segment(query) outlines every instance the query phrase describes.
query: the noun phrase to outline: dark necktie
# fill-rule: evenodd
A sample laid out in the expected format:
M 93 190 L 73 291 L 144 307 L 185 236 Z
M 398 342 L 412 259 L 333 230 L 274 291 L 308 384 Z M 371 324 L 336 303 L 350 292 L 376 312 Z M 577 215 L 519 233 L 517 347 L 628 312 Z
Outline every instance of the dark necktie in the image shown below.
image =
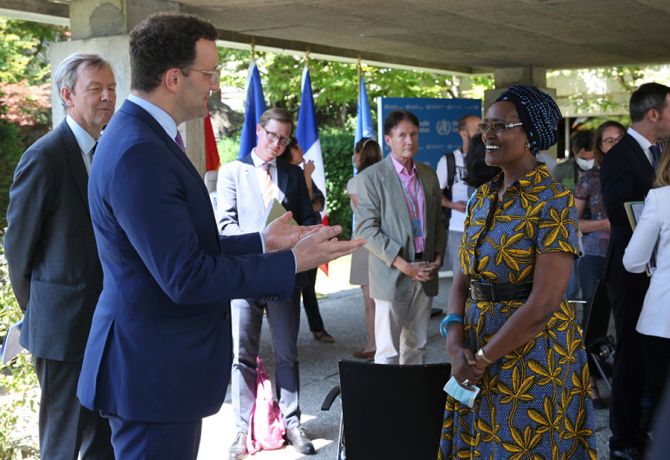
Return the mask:
M 90 170 L 92 166 L 93 160 L 97 146 L 98 142 L 96 141 L 94 145 L 85 155 L 85 161 L 84 161 L 87 172 L 90 172 Z
M 652 165 L 654 169 L 655 170 L 656 170 L 660 161 L 661 153 L 660 147 L 656 144 L 652 144 L 649 148 L 651 155 Z
M 176 143 L 185 154 L 185 146 L 183 140 L 179 131 L 177 131 L 177 133 L 174 140 L 175 140 Z
M 92 164 L 95 153 L 98 144 L 97 140 L 94 145 L 90 151 L 89 152 L 89 160 L 90 164 Z

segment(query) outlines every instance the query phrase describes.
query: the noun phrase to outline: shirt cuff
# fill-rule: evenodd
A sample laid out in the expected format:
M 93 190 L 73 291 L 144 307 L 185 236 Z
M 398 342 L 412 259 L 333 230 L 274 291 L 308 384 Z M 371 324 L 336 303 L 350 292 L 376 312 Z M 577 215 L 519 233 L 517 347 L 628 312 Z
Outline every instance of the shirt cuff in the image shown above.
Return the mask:
M 261 241 L 262 249 L 262 253 L 264 254 L 266 253 L 265 248 L 265 244 L 263 234 L 262 232 L 259 232 L 259 236 Z M 298 274 L 297 270 L 298 266 L 297 262 L 297 258 L 292 249 L 291 251 L 290 251 L 293 257 L 294 261 L 294 273 Z

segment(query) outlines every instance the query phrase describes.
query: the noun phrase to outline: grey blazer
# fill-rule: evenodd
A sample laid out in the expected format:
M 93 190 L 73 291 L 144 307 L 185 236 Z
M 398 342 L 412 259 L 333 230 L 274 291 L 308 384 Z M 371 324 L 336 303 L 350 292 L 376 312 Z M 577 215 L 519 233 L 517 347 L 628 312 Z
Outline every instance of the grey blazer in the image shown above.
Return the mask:
M 415 257 L 411 223 L 401 184 L 389 154 L 386 159 L 366 169 L 360 174 L 357 185 L 359 203 L 356 215 L 356 236 L 367 239 L 366 248 L 370 251 L 369 266 L 370 296 L 374 298 L 392 302 L 396 291 L 408 289 L 411 283 L 410 279 L 392 266 L 393 260 L 399 255 L 409 261 L 413 261 Z M 440 202 L 441 191 L 435 172 L 427 166 L 416 162 L 417 174 L 424 191 L 425 201 L 426 235 L 423 261 L 433 261 L 437 253 L 444 257 L 446 244 L 446 228 Z M 438 280 L 436 276 L 433 280 L 423 283 L 424 292 L 430 297 L 438 294 Z
M 217 180 L 217 215 L 218 227 L 223 235 L 236 235 L 253 232 L 257 232 L 263 228 L 263 220 L 265 213 L 262 197 L 251 155 L 247 154 L 244 158 L 221 166 Z M 294 220 L 300 225 L 315 225 L 321 220 L 313 210 L 306 185 L 302 169 L 283 160 L 277 158 L 276 163 L 277 170 L 278 200 L 287 210 L 292 212 Z M 298 273 L 296 277 L 296 287 L 303 287 L 309 282 L 306 273 Z
M 254 166 L 250 154 L 242 159 L 225 164 L 220 168 L 217 180 L 217 217 L 219 229 L 223 235 L 233 235 L 256 232 L 262 229 L 265 210 Z M 277 159 L 278 200 L 287 210 L 292 211 L 294 220 L 300 225 L 313 225 L 319 223 L 312 208 L 302 170 L 298 167 L 282 160 Z
M 93 314 L 102 286 L 102 272 L 94 237 L 88 205 L 87 185 L 88 177 L 79 146 L 67 123 L 63 121 L 60 125 L 37 141 L 23 154 L 15 171 L 14 180 L 9 190 L 10 200 L 7 213 L 8 226 L 4 239 L 5 252 L 9 267 L 9 276 L 20 307 L 26 312 L 19 342 L 35 356 L 52 360 L 71 361 L 82 359 L 90 328 Z

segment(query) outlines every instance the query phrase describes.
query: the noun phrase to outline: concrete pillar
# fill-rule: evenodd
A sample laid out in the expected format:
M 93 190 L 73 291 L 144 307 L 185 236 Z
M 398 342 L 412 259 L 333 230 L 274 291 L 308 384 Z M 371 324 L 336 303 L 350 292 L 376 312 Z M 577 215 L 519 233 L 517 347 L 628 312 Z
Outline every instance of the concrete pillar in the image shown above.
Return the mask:
M 73 0 L 70 5 L 70 22 L 73 41 L 50 44 L 49 59 L 53 72 L 61 61 L 70 54 L 76 52 L 96 52 L 111 63 L 117 82 L 117 110 L 129 95 L 131 78 L 130 72 L 129 39 L 128 35 L 132 28 L 150 14 L 161 11 L 179 11 L 178 3 L 160 0 Z M 185 123 L 179 127 L 184 139 L 188 156 L 201 174 L 205 173 L 205 157 L 204 124 L 203 119 L 196 119 Z M 61 122 L 65 115 L 59 96 L 54 88 L 52 92 L 52 111 L 54 127 Z
M 485 111 L 505 89 L 515 84 L 526 84 L 536 87 L 551 95 L 555 100 L 557 92 L 553 89 L 546 89 L 546 68 L 530 66 L 531 67 L 507 68 L 496 69 L 494 72 L 495 89 L 486 91 L 484 101 Z
M 546 68 L 541 67 L 529 66 L 530 67 L 508 68 L 502 68 L 494 70 L 495 89 L 487 90 L 484 97 L 484 115 L 489 106 L 499 97 L 506 88 L 515 84 L 524 84 L 534 86 L 548 94 L 556 101 L 557 93 L 555 89 L 546 87 L 547 82 L 546 75 Z M 550 155 L 556 160 L 557 154 L 556 145 L 549 150 Z

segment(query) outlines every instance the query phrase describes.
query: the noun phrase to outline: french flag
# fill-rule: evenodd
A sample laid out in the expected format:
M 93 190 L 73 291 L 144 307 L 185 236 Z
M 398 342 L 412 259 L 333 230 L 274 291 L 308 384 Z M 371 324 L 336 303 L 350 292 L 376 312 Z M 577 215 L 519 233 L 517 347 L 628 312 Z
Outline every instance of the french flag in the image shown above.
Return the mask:
M 309 71 L 307 66 L 305 66 L 302 78 L 302 91 L 301 102 L 296 131 L 296 138 L 299 144 L 305 152 L 304 156 L 306 160 L 313 160 L 315 168 L 312 179 L 318 188 L 323 192 L 325 199 L 324 209 L 321 214 L 323 223 L 327 225 L 328 221 L 327 216 L 327 194 L 324 165 L 318 132 Z
M 359 80 L 357 110 L 357 120 L 354 145 L 362 138 L 367 137 L 375 140 L 375 132 L 372 120 L 369 102 L 363 75 L 360 75 Z
M 265 101 L 261 84 L 260 75 L 255 60 L 252 60 L 249 69 L 246 87 L 245 114 L 240 141 L 240 146 L 237 159 L 241 159 L 248 154 L 257 144 L 256 127 L 262 114 L 266 109 Z

